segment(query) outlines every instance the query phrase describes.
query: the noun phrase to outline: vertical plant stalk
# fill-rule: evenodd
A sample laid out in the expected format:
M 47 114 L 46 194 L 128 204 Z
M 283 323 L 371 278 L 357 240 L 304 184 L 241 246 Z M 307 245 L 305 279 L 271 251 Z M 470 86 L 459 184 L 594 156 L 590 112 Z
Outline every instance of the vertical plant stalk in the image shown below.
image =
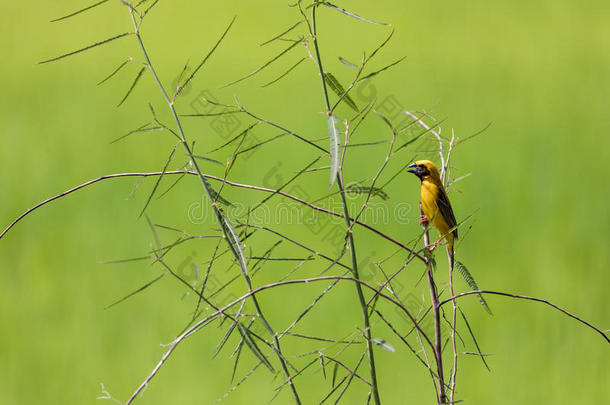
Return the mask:
M 178 115 L 174 106 L 174 100 L 171 99 L 160 80 L 151 62 L 140 33 L 140 26 L 136 20 L 135 11 L 132 5 L 128 3 L 123 3 L 128 7 L 134 28 L 134 33 L 140 46 L 145 62 L 170 110 L 177 128 L 181 143 L 190 159 L 197 174 L 200 179 L 204 190 L 213 208 L 220 226 L 224 234 L 230 249 L 233 250 L 230 240 L 231 236 L 227 234 L 227 230 L 226 219 L 218 207 L 212 188 L 201 171 L 188 143 Z M 265 326 L 274 338 L 274 349 L 280 362 L 286 378 L 290 386 L 297 405 L 301 405 L 301 401 L 286 363 L 285 358 L 281 352 L 277 336 L 262 314 L 258 302 L 252 293 L 251 298 Z M 248 287 L 249 293 L 253 290 L 247 273 L 242 269 Z M 139 15 L 141 23 L 143 17 Z M 236 254 L 236 259 L 239 259 Z
M 452 300 L 452 317 L 451 336 L 453 355 L 453 363 L 451 379 L 450 396 L 450 403 L 454 405 L 454 398 L 456 385 L 456 381 L 458 362 L 458 354 L 456 346 L 456 323 L 457 305 L 456 300 Z M 450 251 L 448 246 L 447 249 L 447 253 L 449 260 L 449 282 L 450 296 L 454 296 L 453 276 L 454 264 L 454 252 Z
M 440 308 L 437 290 L 433 275 L 433 267 L 431 259 L 427 264 L 427 275 L 430 292 L 434 321 L 434 355 L 437 367 L 438 383 L 438 405 L 447 404 L 446 399 L 442 358 L 442 344 L 441 329 Z M 428 227 L 426 224 L 422 224 L 424 231 L 424 245 L 426 249 L 429 246 L 430 242 Z M 421 204 L 420 202 L 420 211 L 422 216 L 424 215 Z
M 367 302 L 364 296 L 361 285 L 355 282 L 359 303 L 363 314 L 364 334 L 366 340 L 370 374 L 371 392 L 375 405 L 381 405 L 378 387 L 373 348 L 371 341 L 371 331 L 370 320 L 367 306 Z M 354 277 L 360 281 L 357 257 L 349 214 L 344 187 L 341 176 L 338 172 L 336 182 L 340 192 L 347 232 L 347 240 L 350 253 Z M 317 36 L 316 15 L 316 9 L 318 5 L 314 4 L 312 8 L 312 22 L 311 31 L 318 68 L 323 91 L 326 109 L 326 113 L 329 117 L 332 113 L 332 109 L 330 104 L 318 42 Z
M 455 403 L 454 399 L 455 393 L 458 364 L 458 354 L 456 345 L 457 309 L 457 304 L 456 300 L 452 300 L 452 315 L 451 338 L 453 354 L 453 363 L 451 379 L 450 396 L 450 403 L 453 404 Z M 450 169 L 449 165 L 452 151 L 455 144 L 455 138 L 453 132 L 449 144 L 449 149 L 447 153 L 443 170 L 444 178 L 443 176 L 442 180 L 446 188 L 447 187 Z M 454 256 L 455 252 L 453 247 L 447 246 L 447 254 L 449 262 L 449 283 L 450 295 L 454 296 L 453 274 L 454 270 Z M 442 145 L 442 141 L 440 141 L 440 145 Z

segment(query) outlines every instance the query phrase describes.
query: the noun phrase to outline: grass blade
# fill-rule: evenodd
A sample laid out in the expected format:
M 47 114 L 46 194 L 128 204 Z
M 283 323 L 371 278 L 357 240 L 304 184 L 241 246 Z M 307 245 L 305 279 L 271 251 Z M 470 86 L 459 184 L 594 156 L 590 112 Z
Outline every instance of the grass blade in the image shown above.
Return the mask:
M 193 157 L 197 159 L 206 161 L 212 163 L 213 163 L 222 167 L 226 166 L 221 162 L 217 160 L 203 156 L 199 155 L 193 155 Z
M 468 285 L 472 290 L 480 290 L 476 282 L 466 267 L 462 262 L 455 260 L 455 267 L 462 276 Z M 491 311 L 482 294 L 477 294 L 480 302 L 484 309 L 491 315 L 493 315 Z
M 211 195 L 215 202 L 219 202 L 227 206 L 234 207 L 236 206 L 230 202 L 223 197 L 215 190 L 211 190 Z
M 126 100 L 132 92 L 136 86 L 146 69 L 146 67 L 142 67 L 136 76 L 132 84 L 123 98 L 116 107 L 120 107 Z
M 458 308 L 463 319 L 466 325 L 468 330 L 471 337 L 472 338 L 477 350 L 477 352 L 483 363 L 490 373 L 492 371 L 491 370 L 486 361 L 484 356 L 481 351 L 477 341 L 466 317 L 462 310 L 458 306 Z
M 383 338 L 375 338 L 371 340 L 371 344 L 372 343 L 391 353 L 395 353 L 395 348 Z
M 333 367 L 332 378 L 332 387 L 336 387 L 336 380 L 338 368 L 338 363 L 335 362 Z
M 289 135 L 286 133 L 282 133 L 266 140 L 260 142 L 256 144 L 244 149 L 239 151 L 236 155 L 243 154 L 248 152 L 261 146 L 274 141 L 287 135 Z
M 238 364 L 241 354 L 243 346 L 243 342 L 244 342 L 243 338 L 241 338 L 239 343 L 238 344 L 236 352 L 236 356 L 235 361 L 233 367 L 231 378 L 230 382 L 233 383 L 236 373 Z
M 260 350 L 250 335 L 250 331 L 246 328 L 240 323 L 238 321 L 237 327 L 244 341 L 244 342 L 257 358 L 273 373 L 276 373 L 273 367 L 262 352 Z
M 326 380 L 327 378 L 325 364 L 325 360 L 321 353 L 320 355 L 319 353 L 319 361 L 322 371 L 324 379 Z
M 260 46 L 263 46 L 268 44 L 280 38 L 291 31 L 303 22 L 303 20 L 300 20 L 289 28 L 283 32 L 275 36 L 271 39 L 260 44 Z
M 361 82 L 375 76 L 392 67 L 398 64 L 403 61 L 406 57 L 402 57 L 396 61 L 384 67 L 383 68 L 368 74 L 357 81 Z
M 333 186 L 338 174 L 340 158 L 340 150 L 339 146 L 340 142 L 340 132 L 337 126 L 339 122 L 335 115 L 330 115 L 328 118 L 328 126 L 330 146 L 331 164 L 329 190 Z
M 158 188 L 163 177 L 170 163 L 179 144 L 176 144 L 172 150 L 160 176 L 158 177 L 156 182 L 145 204 L 140 213 L 139 217 L 141 217 L 144 213 L 152 199 L 155 193 Z
M 356 104 L 353 100 L 349 95 L 345 94 L 345 90 L 344 88 L 332 73 L 328 72 L 324 74 L 325 80 L 328 85 L 338 97 L 343 97 L 342 101 L 344 100 L 348 106 L 356 112 L 360 112 Z
M 296 41 L 270 60 L 265 63 L 261 66 L 244 76 L 227 84 L 221 86 L 218 88 L 224 88 L 232 85 L 242 81 L 248 78 L 253 76 L 270 65 L 292 49 L 300 43 L 300 41 Z
M 147 132 L 154 131 L 163 130 L 164 128 L 160 126 L 148 126 L 152 124 L 153 123 L 147 123 L 140 127 L 130 131 L 127 133 L 117 138 L 110 142 L 110 144 L 117 142 L 135 133 Z
M 359 67 L 343 58 L 344 57 L 338 57 L 339 61 L 349 68 L 354 70 L 358 70 L 359 68 Z
M 42 64 L 53 62 L 73 55 L 86 51 L 95 47 L 100 46 L 119 39 L 128 35 L 133 34 L 129 32 L 126 32 L 107 39 L 93 44 L 77 50 L 46 60 L 37 63 Z
M 281 75 L 275 79 L 261 86 L 263 88 L 267 87 L 268 86 L 277 82 L 286 76 L 306 59 L 307 58 L 303 57 L 296 63 L 285 72 Z
M 94 4 L 86 7 L 77 11 L 71 13 L 67 15 L 52 20 L 49 22 L 56 22 L 64 20 L 77 15 L 107 2 L 109 0 L 103 0 L 96 3 Z
M 216 208 L 219 218 L 223 228 L 224 232 L 227 237 L 227 241 L 232 252 L 236 259 L 237 259 L 241 269 L 242 273 L 246 279 L 249 279 L 248 275 L 246 258 L 238 235 L 234 227 L 228 218 L 217 208 Z
M 217 151 L 227 146 L 235 141 L 241 137 L 246 135 L 250 130 L 260 123 L 260 121 L 256 121 L 256 122 L 250 125 L 244 130 L 234 137 L 220 146 L 214 149 L 209 151 L 208 153 L 212 153 Z
M 104 307 L 104 309 L 108 309 L 132 297 L 138 293 L 141 292 L 152 285 L 158 281 L 168 273 L 164 272 L 152 280 L 142 286 L 136 290 L 130 293 L 118 300 Z
M 384 200 L 389 200 L 389 195 L 384 191 L 381 188 L 368 186 L 362 186 L 353 184 L 345 188 L 345 192 L 347 193 L 360 194 L 364 194 L 373 196 L 377 196 Z
M 379 25 L 389 26 L 390 24 L 386 23 L 378 22 L 365 18 L 341 8 L 331 3 L 327 2 L 321 2 L 318 4 L 322 4 L 330 8 L 332 8 L 346 15 L 354 18 L 359 20 L 374 24 Z
M 216 347 L 216 348 L 212 357 L 213 360 L 220 352 L 224 346 L 235 329 L 238 322 L 233 322 L 229 327 L 227 331 L 221 340 Z
M 111 78 L 115 75 L 125 66 L 130 62 L 130 59 L 128 59 L 120 64 L 115 70 L 99 82 L 98 81 L 97 85 L 101 85 L 102 84 Z
M 174 98 L 178 96 L 181 92 L 190 82 L 195 76 L 207 61 L 217 48 L 223 40 L 229 31 L 235 21 L 236 17 L 233 18 L 221 36 L 212 48 L 197 67 L 192 73 L 184 82 L 183 84 L 179 86 L 174 97 Z
M 393 36 L 394 32 L 394 28 L 393 27 L 390 33 L 386 39 L 377 47 L 375 48 L 367 59 L 367 61 L 370 61 L 377 53 L 379 51 L 388 43 Z

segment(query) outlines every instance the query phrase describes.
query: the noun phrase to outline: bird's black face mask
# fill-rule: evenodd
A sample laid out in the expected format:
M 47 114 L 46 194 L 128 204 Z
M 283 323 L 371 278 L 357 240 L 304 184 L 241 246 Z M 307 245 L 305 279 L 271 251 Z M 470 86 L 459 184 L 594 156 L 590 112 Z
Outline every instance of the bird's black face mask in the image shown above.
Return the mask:
M 426 176 L 430 174 L 428 170 L 425 165 L 421 164 L 419 165 L 415 163 L 413 163 L 408 166 L 407 167 L 407 171 L 414 174 L 421 179 Z

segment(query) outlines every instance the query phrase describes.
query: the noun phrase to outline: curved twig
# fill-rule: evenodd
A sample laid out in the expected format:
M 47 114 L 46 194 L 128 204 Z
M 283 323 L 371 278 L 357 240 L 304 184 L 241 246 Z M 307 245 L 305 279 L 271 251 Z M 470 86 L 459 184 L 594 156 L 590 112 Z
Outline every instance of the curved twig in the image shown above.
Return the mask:
M 602 335 L 605 340 L 610 344 L 610 339 L 606 333 L 600 329 L 594 326 L 590 323 L 545 299 L 521 295 L 489 290 L 471 290 L 473 291 L 464 292 L 448 298 L 439 303 L 439 307 L 458 298 L 469 295 L 478 294 L 489 294 L 505 296 L 507 297 L 521 299 L 539 302 L 546 304 L 558 310 L 568 316 L 582 323 Z
M 6 233 L 25 217 L 32 212 L 41 207 L 57 199 L 65 196 L 81 189 L 85 187 L 106 179 L 126 177 L 148 177 L 166 175 L 181 175 L 188 174 L 198 176 L 200 175 L 195 171 L 183 170 L 175 170 L 177 171 L 120 173 L 101 176 L 72 188 L 47 199 L 33 206 L 20 215 L 7 226 L 0 234 L 0 240 L 4 237 Z M 315 205 L 297 197 L 281 191 L 269 188 L 233 182 L 219 177 L 205 174 L 201 174 L 202 177 L 222 182 L 231 186 L 278 194 L 304 205 L 314 210 L 344 219 L 344 215 Z M 412 254 L 425 263 L 427 259 L 409 247 L 375 228 L 356 219 L 355 223 L 375 233 L 381 237 L 404 249 Z

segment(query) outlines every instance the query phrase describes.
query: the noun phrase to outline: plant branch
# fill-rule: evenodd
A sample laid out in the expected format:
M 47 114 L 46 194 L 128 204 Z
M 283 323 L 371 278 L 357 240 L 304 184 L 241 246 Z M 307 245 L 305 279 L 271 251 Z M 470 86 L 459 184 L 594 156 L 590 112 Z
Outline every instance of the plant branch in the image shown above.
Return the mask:
M 427 265 L 427 275 L 433 312 L 435 341 L 434 348 L 434 354 L 437 367 L 438 383 L 438 405 L 446 404 L 446 399 L 443 368 L 442 359 L 442 341 L 441 332 L 440 307 L 438 299 L 438 294 L 433 274 L 434 261 L 430 260 Z M 430 241 L 427 222 L 423 222 L 422 226 L 424 230 L 424 245 L 426 248 L 430 245 Z M 420 210 L 422 217 L 424 216 L 421 204 L 420 205 Z
M 534 301 L 543 303 L 552 307 L 570 317 L 580 322 L 599 333 L 609 344 L 610 342 L 610 338 L 607 331 L 604 331 L 596 327 L 590 323 L 547 300 L 539 298 L 515 294 L 503 292 L 487 290 L 471 290 L 473 291 L 464 292 L 450 297 L 440 302 L 439 307 L 449 302 L 465 296 L 476 294 L 488 294 L 504 296 L 512 298 Z
M 367 304 L 361 286 L 357 283 L 356 285 L 357 293 L 363 316 L 364 330 L 364 335 L 367 341 L 367 345 L 372 396 L 375 404 L 379 405 L 381 404 L 377 379 L 373 348 L 371 341 L 371 328 Z M 352 229 L 344 187 L 342 173 L 337 173 L 336 182 L 340 192 L 346 226 L 348 247 L 351 258 L 354 277 L 359 280 L 358 263 Z M 316 11 L 318 4 L 314 3 L 312 9 L 312 19 L 311 30 L 317 62 L 323 92 L 327 116 L 332 117 L 332 109 L 330 104 L 317 36 Z

